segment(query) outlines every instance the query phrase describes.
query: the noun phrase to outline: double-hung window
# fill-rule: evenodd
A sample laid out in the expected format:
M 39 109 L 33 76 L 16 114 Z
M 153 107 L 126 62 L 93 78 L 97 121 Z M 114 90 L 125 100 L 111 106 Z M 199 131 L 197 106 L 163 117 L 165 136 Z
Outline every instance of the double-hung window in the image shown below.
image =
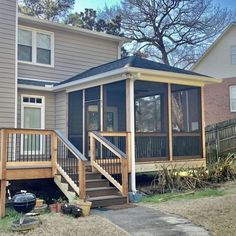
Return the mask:
M 24 27 L 20 27 L 18 30 L 18 61 L 32 64 L 49 66 L 53 66 L 54 62 L 53 53 L 54 55 L 54 50 L 53 46 L 54 44 L 54 40 L 53 33 Z
M 22 61 L 31 62 L 32 62 L 32 32 L 27 30 L 19 29 L 18 38 L 18 60 Z
M 231 62 L 234 66 L 236 63 L 236 46 L 232 46 L 231 49 Z
M 230 111 L 232 112 L 236 112 L 236 85 L 232 85 L 234 86 L 230 86 Z

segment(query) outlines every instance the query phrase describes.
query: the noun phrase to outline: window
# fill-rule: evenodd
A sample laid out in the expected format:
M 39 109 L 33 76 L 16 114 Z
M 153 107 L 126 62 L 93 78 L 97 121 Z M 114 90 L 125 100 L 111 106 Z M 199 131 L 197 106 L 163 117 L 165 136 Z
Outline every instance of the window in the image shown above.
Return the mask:
M 21 27 L 18 31 L 18 61 L 34 64 L 50 66 L 53 66 L 53 33 L 49 32 L 34 30 L 36 29 L 32 29 L 25 27 Z
M 230 108 L 231 112 L 236 112 L 236 85 L 234 86 L 230 86 Z
M 18 60 L 26 61 L 31 62 L 32 62 L 32 32 L 30 31 L 25 30 L 21 29 L 23 30 L 19 30 L 18 37 Z
M 44 129 L 45 127 L 45 118 L 44 116 L 45 112 L 44 101 L 44 97 L 27 95 L 22 95 L 21 102 L 21 127 L 27 129 Z M 21 138 L 21 154 L 31 153 L 32 154 L 43 154 L 44 150 L 43 149 L 43 144 L 44 140 L 43 136 L 39 135 L 35 136 L 29 135 L 22 135 Z
M 232 46 L 231 49 L 231 62 L 232 64 L 236 64 L 236 46 Z

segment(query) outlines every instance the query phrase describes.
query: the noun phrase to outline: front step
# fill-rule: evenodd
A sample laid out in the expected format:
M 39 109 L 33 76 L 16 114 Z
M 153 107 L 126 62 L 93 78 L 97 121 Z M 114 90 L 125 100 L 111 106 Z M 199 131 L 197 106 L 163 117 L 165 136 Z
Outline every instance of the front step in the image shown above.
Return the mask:
M 101 174 L 99 173 L 93 173 L 88 171 L 89 168 L 86 167 L 86 195 L 88 198 L 88 200 L 92 202 L 92 208 L 103 207 L 114 205 L 119 205 L 128 203 L 127 202 L 127 197 L 123 197 L 120 193 L 115 187 L 111 186 L 110 187 L 110 183 L 107 179 L 103 179 Z M 69 200 L 69 201 L 76 196 L 74 189 L 67 183 L 66 179 L 61 176 L 56 178 L 55 181 L 58 186 Z M 75 174 L 67 174 L 74 179 L 77 179 L 75 178 Z M 79 186 L 79 184 L 77 181 L 76 185 Z
M 98 187 L 94 188 L 87 188 L 86 191 L 86 195 L 89 197 L 97 197 L 101 196 L 114 195 L 118 194 L 118 192 L 116 188 L 112 187 Z
M 118 205 L 127 204 L 127 197 L 125 197 L 117 195 L 107 195 L 109 196 L 92 197 L 88 198 L 88 200 L 92 202 L 92 208 L 104 207 L 114 205 Z
M 86 180 L 86 188 L 90 188 L 103 187 L 109 187 L 109 182 L 105 179 L 94 179 L 90 180 Z

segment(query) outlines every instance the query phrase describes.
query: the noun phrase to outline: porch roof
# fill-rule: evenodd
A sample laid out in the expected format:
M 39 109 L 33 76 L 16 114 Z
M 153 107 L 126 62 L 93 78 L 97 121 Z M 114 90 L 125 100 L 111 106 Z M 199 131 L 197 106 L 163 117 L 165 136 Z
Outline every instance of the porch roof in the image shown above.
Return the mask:
M 179 74 L 192 75 L 194 76 L 209 77 L 195 72 L 189 71 L 175 67 L 160 63 L 156 62 L 150 60 L 135 56 L 130 56 L 124 58 L 107 63 L 90 69 L 76 75 L 56 85 L 56 86 L 65 85 L 68 83 L 74 82 L 88 77 L 94 76 L 105 73 L 124 68 L 128 68 L 128 67 L 144 69 L 152 70 L 157 71 L 170 72 Z

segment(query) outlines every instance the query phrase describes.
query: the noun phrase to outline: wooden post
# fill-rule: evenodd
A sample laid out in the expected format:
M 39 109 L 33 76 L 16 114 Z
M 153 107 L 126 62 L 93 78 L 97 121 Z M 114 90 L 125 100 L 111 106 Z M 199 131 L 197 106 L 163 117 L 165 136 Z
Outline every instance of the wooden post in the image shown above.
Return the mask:
M 79 198 L 81 199 L 85 199 L 86 197 L 86 182 L 85 167 L 85 162 L 81 160 L 79 160 Z
M 2 129 L 1 132 L 1 164 L 0 169 L 1 179 L 4 180 L 6 179 L 6 170 L 7 154 L 7 134 L 5 129 Z
M 1 184 L 0 195 L 0 218 L 3 218 L 5 216 L 5 212 L 6 198 L 6 180 L 1 180 Z
M 88 134 L 90 135 L 90 159 L 92 168 L 92 172 L 95 172 L 95 167 L 94 169 L 93 162 L 95 161 L 96 157 L 96 153 L 95 153 L 96 151 L 95 140 L 92 133 Z
M 51 146 L 52 160 L 51 158 L 52 166 L 52 176 L 54 177 L 56 175 L 57 171 L 57 159 L 58 145 L 58 141 L 57 136 L 54 132 L 51 136 L 52 142 L 51 141 Z
M 1 176 L 0 177 L 1 181 L 0 198 L 0 218 L 3 218 L 5 215 L 6 194 L 6 171 L 7 153 L 7 134 L 5 129 L 2 129 L 1 132 L 1 159 L 0 172 Z
M 168 128 L 169 144 L 169 157 L 170 161 L 173 161 L 173 145 L 172 128 L 172 103 L 171 88 L 171 84 L 168 83 Z
M 123 159 L 121 159 L 121 163 L 122 169 L 121 167 L 122 175 L 122 195 L 126 197 L 128 196 L 128 159 L 121 158 Z

